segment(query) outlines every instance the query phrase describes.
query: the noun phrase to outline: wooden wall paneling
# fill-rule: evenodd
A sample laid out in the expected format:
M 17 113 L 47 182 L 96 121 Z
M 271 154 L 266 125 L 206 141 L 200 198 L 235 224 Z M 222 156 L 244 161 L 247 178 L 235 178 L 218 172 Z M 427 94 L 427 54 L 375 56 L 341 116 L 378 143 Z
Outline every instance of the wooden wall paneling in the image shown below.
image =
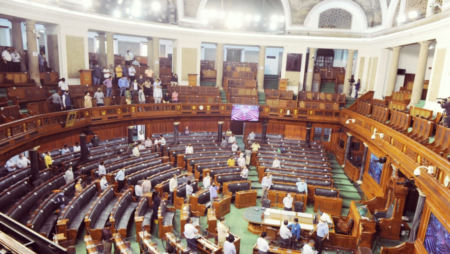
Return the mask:
M 382 174 L 380 180 L 380 185 L 370 176 L 369 171 L 370 162 L 371 154 L 375 154 L 374 155 L 379 158 L 387 155 L 370 145 L 368 153 L 365 167 L 366 169 L 364 173 L 363 180 L 361 187 L 365 196 L 369 199 L 376 197 L 383 197 L 389 182 L 390 177 L 392 173 L 392 169 L 390 165 L 390 159 L 389 156 L 387 162 L 383 165 Z
M 218 122 L 223 121 L 223 129 L 224 133 L 228 129 L 230 125 L 230 121 L 224 121 L 219 118 L 206 121 L 200 121 L 187 118 L 185 119 L 176 120 L 180 122 L 179 127 L 179 132 L 183 132 L 188 125 L 190 132 L 202 132 L 200 131 L 217 132 L 218 130 Z M 154 133 L 173 133 L 173 124 L 175 120 L 153 121 L 146 124 L 146 135 L 148 136 Z
M 76 142 L 80 142 L 79 134 L 55 140 L 47 143 L 41 144 L 38 150 L 39 153 L 42 153 L 46 151 L 51 150 L 62 148 L 65 145 L 74 146 Z M 101 130 L 92 129 L 94 133 L 96 133 L 101 140 L 115 139 L 116 138 L 127 137 L 127 127 L 115 127 L 117 128 L 99 129 Z M 89 143 L 93 135 L 87 135 L 87 142 Z
M 285 132 L 284 134 L 285 138 L 296 139 L 301 140 L 305 140 L 306 138 L 306 125 L 290 125 L 286 124 L 285 127 Z

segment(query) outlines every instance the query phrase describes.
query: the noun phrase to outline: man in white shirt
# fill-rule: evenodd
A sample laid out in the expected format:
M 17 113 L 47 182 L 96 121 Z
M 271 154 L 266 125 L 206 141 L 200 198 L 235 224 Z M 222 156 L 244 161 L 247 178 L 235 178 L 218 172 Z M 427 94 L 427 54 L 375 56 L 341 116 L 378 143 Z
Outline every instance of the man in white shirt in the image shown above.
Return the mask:
M 10 173 L 16 170 L 17 166 L 13 161 L 11 157 L 6 163 L 6 167 L 9 173 Z
M 67 145 L 64 145 L 63 149 L 61 151 L 61 155 L 65 155 L 66 153 L 70 153 L 71 152 Z
M 162 134 L 159 141 L 161 146 L 165 146 L 166 145 L 166 141 L 164 137 L 163 138 Z
M 284 209 L 286 211 L 292 211 L 293 198 L 292 197 L 290 193 L 287 193 L 287 196 L 283 199 Z
M 143 193 L 145 194 L 147 193 L 151 193 L 151 187 L 152 189 L 151 182 L 150 180 L 144 180 L 142 184 Z
M 185 154 L 193 154 L 194 152 L 194 150 L 190 143 L 189 143 L 185 150 Z
M 229 234 L 224 243 L 223 248 L 223 254 L 236 254 L 236 248 L 234 244 L 235 239 L 233 235 Z
M 240 176 L 245 180 L 247 180 L 249 172 L 246 166 L 244 164 L 243 170 L 241 172 Z
M 140 67 L 140 65 L 139 61 L 137 61 L 136 57 L 132 63 L 132 65 Z
M 145 141 L 144 144 L 147 149 L 152 147 L 153 145 L 153 143 L 151 139 L 150 138 L 149 136 L 146 141 L 145 139 Z
M 131 64 L 131 60 L 135 57 L 132 58 L 132 52 L 131 54 L 130 50 L 128 50 L 124 57 L 125 59 L 125 64 L 126 66 Z
M 272 165 L 273 168 L 281 168 L 281 164 L 277 157 L 275 157 L 275 158 Z
M 253 131 L 249 134 L 248 139 L 250 140 L 254 140 L 256 136 L 254 132 Z
M 143 142 L 140 142 L 138 146 L 139 151 L 141 151 L 145 150 L 145 146 L 144 146 Z
M 313 254 L 317 253 L 313 250 L 314 244 L 315 246 L 315 241 L 311 239 L 307 245 L 306 243 L 303 247 L 302 254 Z
M 143 197 L 143 190 L 141 181 L 138 181 L 138 184 L 135 185 L 135 196 L 137 199 L 138 201 L 142 195 Z
M 79 145 L 79 143 L 76 143 L 74 147 L 73 148 L 73 152 L 80 152 L 81 148 Z
M 192 181 L 188 180 L 186 186 L 186 203 L 189 204 L 191 195 L 192 195 L 193 191 L 193 187 L 191 186 L 191 182 Z
M 108 183 L 106 177 L 107 176 L 103 176 L 100 181 L 100 184 L 101 190 L 106 190 L 108 187 Z
M 5 71 L 8 72 L 12 72 L 12 64 L 11 60 L 12 60 L 10 52 L 11 49 L 8 46 L 2 53 L 2 59 L 5 65 Z
M 132 66 L 131 65 L 128 69 L 129 75 L 129 77 L 132 83 L 135 79 L 136 71 L 134 67 Z
M 225 224 L 226 222 L 224 217 L 220 218 L 219 217 L 219 221 L 217 225 L 218 239 L 218 245 L 221 246 L 225 243 L 226 237 L 229 232 L 230 231 L 228 226 Z
M 104 161 L 101 161 L 98 167 L 98 174 L 100 178 L 101 178 L 101 177 L 106 175 L 106 169 L 104 165 Z
M 262 232 L 260 236 L 257 240 L 258 254 L 267 254 L 270 249 L 270 247 L 268 243 L 265 239 L 267 237 L 267 233 L 266 232 Z
M 143 132 L 144 131 L 140 131 L 138 134 L 138 140 L 144 142 L 145 140 L 145 136 Z
M 15 72 L 20 72 L 21 70 L 21 66 L 20 61 L 21 63 L 21 57 L 19 53 L 18 53 L 16 49 L 13 49 L 13 52 L 11 53 L 12 65 L 12 71 Z
M 235 138 L 234 134 L 231 134 L 231 135 L 228 140 L 228 143 L 231 144 L 235 142 L 236 142 L 236 138 Z
M 290 240 L 292 236 L 292 234 L 290 230 L 287 226 L 288 224 L 288 220 L 284 220 L 284 221 L 280 228 L 279 232 L 281 239 L 282 237 L 281 243 L 282 243 L 280 247 L 284 248 L 288 248 L 290 245 Z
M 121 191 L 124 185 L 125 175 L 124 170 L 122 169 L 120 169 L 116 175 L 115 177 L 115 181 L 119 182 L 118 183 L 118 192 L 122 192 Z
M 240 156 L 237 161 L 238 162 L 238 166 L 241 167 L 245 167 L 246 163 L 246 161 L 244 157 L 244 153 L 241 153 Z
M 184 235 L 186 239 L 187 243 L 187 247 L 193 252 L 195 253 L 197 251 L 196 240 L 196 235 L 198 234 L 198 230 L 196 229 L 194 225 L 192 225 L 193 222 L 191 218 L 190 217 L 187 221 L 187 222 L 184 227 Z
M 30 163 L 29 159 L 25 157 L 23 153 L 20 153 L 19 155 L 19 159 L 17 159 L 16 163 L 18 168 L 20 169 L 28 167 L 28 166 Z
M 237 144 L 235 143 L 237 142 L 234 142 L 231 147 L 232 151 L 234 152 L 238 151 L 238 147 L 239 148 Z
M 74 180 L 74 176 L 71 165 L 66 171 L 64 175 L 64 177 L 66 184 L 69 183 L 69 182 Z
M 133 156 L 138 157 L 140 156 L 140 153 L 138 145 L 136 145 L 133 149 L 132 151 L 133 155 Z
M 69 89 L 68 83 L 66 82 L 65 78 L 63 78 L 59 81 L 58 85 L 59 89 L 63 91 L 68 91 Z
M 207 174 L 203 179 L 203 187 L 205 188 L 209 188 L 209 187 L 211 184 L 211 179 L 209 173 L 207 173 Z
M 173 201 L 174 189 L 178 187 L 177 175 L 175 173 L 169 182 L 169 189 L 170 193 L 169 200 L 169 204 L 173 204 Z
M 268 194 L 268 190 L 269 190 L 272 184 L 272 180 L 271 175 L 270 173 L 266 173 L 268 174 L 264 177 L 263 177 L 261 185 L 263 189 L 263 191 L 261 199 L 266 199 Z

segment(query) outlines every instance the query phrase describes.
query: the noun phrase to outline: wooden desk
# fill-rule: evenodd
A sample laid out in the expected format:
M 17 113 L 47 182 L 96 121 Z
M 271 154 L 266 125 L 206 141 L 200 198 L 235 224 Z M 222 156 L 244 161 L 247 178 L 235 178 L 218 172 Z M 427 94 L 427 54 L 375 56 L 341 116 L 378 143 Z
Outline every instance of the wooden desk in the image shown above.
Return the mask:
M 89 69 L 87 70 L 79 70 L 80 76 L 80 85 L 92 85 L 92 74 L 91 74 L 93 70 Z
M 207 231 L 211 234 L 216 235 L 217 222 L 217 218 L 215 214 L 215 210 L 213 209 L 208 209 L 207 214 L 207 220 L 208 226 Z
M 284 248 L 270 246 L 270 251 L 269 249 L 268 254 L 300 254 L 303 253 L 299 250 L 284 249 Z M 253 248 L 253 254 L 258 254 L 258 247 L 256 243 Z
M 91 254 L 97 254 L 98 252 L 95 244 L 90 235 L 85 235 L 84 238 L 84 240 L 86 248 L 86 253 Z
M 358 207 L 362 205 L 353 201 L 351 201 L 349 215 L 347 216 L 354 220 L 354 224 L 351 235 L 355 237 L 358 242 L 360 238 L 361 240 L 359 244 L 360 247 L 367 247 L 371 249 L 375 239 L 376 229 L 376 223 L 372 217 L 370 211 L 367 212 L 366 217 L 362 217 L 358 211 Z
M 173 233 L 169 232 L 166 233 L 166 238 L 171 245 L 176 249 L 176 253 L 186 253 L 188 252 L 188 248 L 181 243 L 181 241 L 177 241 L 177 239 Z
M 280 78 L 279 81 L 278 89 L 284 91 L 288 90 L 287 89 L 288 81 L 290 79 Z
M 221 200 L 218 201 L 214 201 L 213 203 L 213 207 L 217 216 L 218 217 L 220 218 L 224 216 L 229 213 L 230 213 L 231 201 L 231 196 L 225 196 L 219 199 Z
M 139 236 L 141 249 L 145 251 L 145 253 L 154 254 L 166 253 L 164 247 L 158 244 L 159 243 L 155 241 L 155 242 L 151 240 L 151 235 L 147 232 L 142 231 L 138 234 Z
M 256 206 L 257 196 L 257 191 L 255 190 L 248 190 L 246 191 L 240 191 L 236 192 L 235 201 L 235 207 L 241 209 L 239 208 L 244 208 L 254 206 Z
M 123 241 L 123 239 L 120 235 L 119 233 L 115 233 L 114 235 L 113 233 L 114 242 L 115 250 L 114 248 L 114 253 L 117 254 L 133 254 L 133 251 L 132 251 L 129 243 Z
M 198 74 L 188 74 L 188 83 L 190 87 L 194 87 L 197 86 L 197 78 Z

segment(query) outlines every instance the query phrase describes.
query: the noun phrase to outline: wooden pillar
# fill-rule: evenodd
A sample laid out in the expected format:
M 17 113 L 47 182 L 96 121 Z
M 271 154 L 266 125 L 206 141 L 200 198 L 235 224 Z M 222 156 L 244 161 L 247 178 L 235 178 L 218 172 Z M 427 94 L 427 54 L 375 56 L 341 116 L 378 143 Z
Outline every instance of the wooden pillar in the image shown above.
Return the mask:
M 179 131 L 178 129 L 180 122 L 174 122 L 174 134 L 173 132 L 174 136 L 173 143 L 174 145 L 178 143 L 178 137 Z
M 130 144 L 134 142 L 133 137 L 134 126 L 129 126 L 127 130 L 128 132 L 128 144 Z
M 87 161 L 88 153 L 87 145 L 86 134 L 82 133 L 80 135 L 80 162 L 85 162 Z
M 35 34 L 37 31 L 35 27 L 36 23 L 35 21 L 26 20 L 26 24 L 27 46 L 28 65 L 28 69 L 30 76 L 30 78 L 34 80 L 37 86 L 41 86 L 40 80 L 39 67 L 38 55 L 40 53 L 37 47 L 36 34 Z
M 31 174 L 31 183 L 33 183 L 38 180 L 40 179 L 40 175 L 39 158 L 39 153 L 36 151 L 39 149 L 39 145 L 38 147 L 34 147 L 33 149 L 28 151 L 30 160 Z
M 350 148 L 352 140 L 352 135 L 349 133 L 347 133 L 348 137 L 347 140 L 346 147 L 344 155 L 344 164 L 341 166 L 343 167 L 345 166 L 345 162 L 348 158 L 350 153 Z
M 223 121 L 219 121 L 218 124 L 218 141 L 216 141 L 220 143 L 222 140 L 223 124 L 224 122 Z
M 367 158 L 368 152 L 368 145 L 365 143 L 363 143 L 365 147 L 364 150 L 362 161 L 361 169 L 360 171 L 360 175 L 358 180 L 357 182 L 360 186 L 362 183 L 363 175 L 365 170 Z
M 308 121 L 306 128 L 307 132 L 306 130 L 306 136 L 305 141 L 306 141 L 305 143 L 305 147 L 309 148 L 310 146 L 310 142 L 311 134 L 312 124 L 309 122 Z
M 264 143 L 266 142 L 267 138 L 267 125 L 268 125 L 267 121 L 265 121 L 261 124 L 263 124 L 262 133 L 262 139 Z

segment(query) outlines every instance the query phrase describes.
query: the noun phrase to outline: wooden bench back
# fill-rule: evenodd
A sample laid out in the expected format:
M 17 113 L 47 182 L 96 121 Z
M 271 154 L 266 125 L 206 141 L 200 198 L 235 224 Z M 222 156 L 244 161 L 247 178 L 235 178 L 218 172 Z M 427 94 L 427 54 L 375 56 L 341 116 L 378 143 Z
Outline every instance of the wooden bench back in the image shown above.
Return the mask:
M 55 109 L 52 102 L 48 101 L 44 101 L 40 102 L 37 102 L 27 103 L 27 107 L 29 115 L 32 116 L 42 114 L 50 113 L 55 112 Z
M 15 87 L 7 88 L 7 93 L 9 98 L 16 98 L 20 101 L 21 100 L 32 99 L 35 101 L 39 99 L 46 100 L 50 97 L 50 95 L 49 88 L 40 86 L 42 87 Z
M 16 105 L 12 106 L 0 107 L 0 120 L 3 124 L 4 123 L 15 121 L 27 116 L 29 115 L 24 114 L 22 115 L 19 110 L 19 106 Z

